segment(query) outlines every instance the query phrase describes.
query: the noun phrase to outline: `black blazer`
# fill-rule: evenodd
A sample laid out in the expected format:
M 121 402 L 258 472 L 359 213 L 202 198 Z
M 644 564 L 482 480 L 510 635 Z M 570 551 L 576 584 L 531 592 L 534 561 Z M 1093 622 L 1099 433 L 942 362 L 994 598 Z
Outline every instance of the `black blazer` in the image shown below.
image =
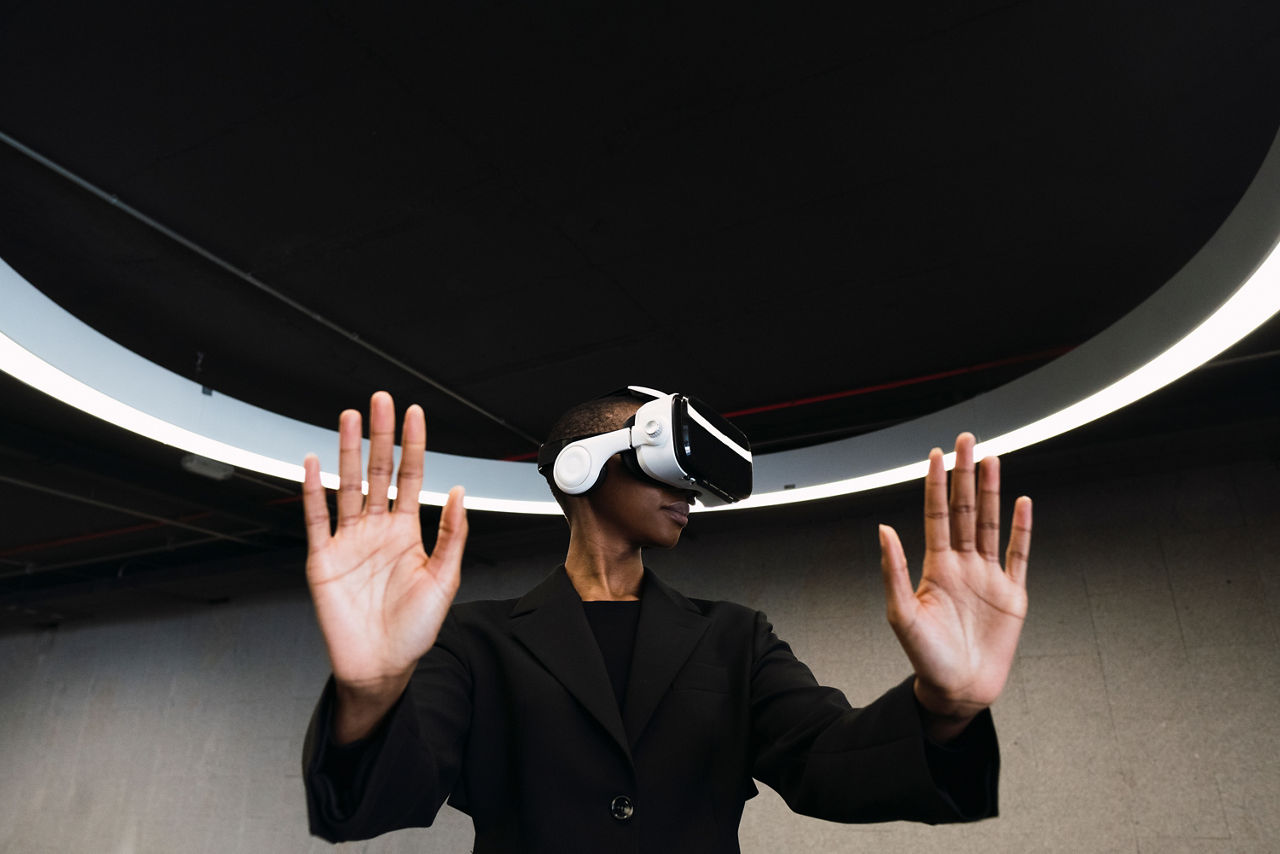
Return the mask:
M 745 801 L 756 793 L 753 777 L 776 789 L 794 811 L 836 821 L 861 822 L 909 819 L 934 823 L 981 818 L 995 813 L 998 752 L 988 712 L 971 726 L 960 752 L 934 753 L 932 774 L 910 678 L 864 709 L 852 710 L 840 691 L 820 686 L 760 613 L 731 603 L 687 599 L 647 571 L 624 710 L 619 710 L 602 657 L 575 590 L 562 567 L 520 599 L 456 604 L 400 700 L 373 736 L 345 749 L 330 743 L 333 684 L 327 684 L 308 731 L 303 760 L 311 832 L 331 841 L 368 838 L 399 827 L 430 825 L 445 799 L 474 819 L 476 852 L 738 852 L 737 830 Z M 941 755 L 944 767 L 945 791 L 935 783 Z

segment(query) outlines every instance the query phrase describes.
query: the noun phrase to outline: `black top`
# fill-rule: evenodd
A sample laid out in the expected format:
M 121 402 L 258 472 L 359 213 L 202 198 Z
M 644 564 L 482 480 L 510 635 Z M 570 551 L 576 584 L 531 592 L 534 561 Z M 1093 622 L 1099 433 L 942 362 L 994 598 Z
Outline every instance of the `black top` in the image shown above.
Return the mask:
M 631 667 L 641 602 L 637 601 L 584 601 L 583 606 L 587 620 L 600 648 L 619 709 L 624 707 L 626 687 Z

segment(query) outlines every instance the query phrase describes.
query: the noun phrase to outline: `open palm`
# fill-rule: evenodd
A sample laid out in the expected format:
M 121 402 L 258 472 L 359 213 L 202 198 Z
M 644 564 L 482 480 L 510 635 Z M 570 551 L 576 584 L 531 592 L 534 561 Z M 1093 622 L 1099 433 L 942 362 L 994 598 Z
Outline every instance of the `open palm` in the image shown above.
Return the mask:
M 336 530 L 332 530 L 316 457 L 306 457 L 303 495 L 308 537 L 307 578 L 336 679 L 340 685 L 377 691 L 383 686 L 405 683 L 416 662 L 434 642 L 457 589 L 467 528 L 461 488 L 452 489 L 442 515 L 435 550 L 429 554 L 423 546 L 417 498 L 422 483 L 426 428 L 421 408 L 412 405 L 405 414 L 396 502 L 391 509 L 387 497 L 393 468 L 394 406 L 389 394 L 378 392 L 370 401 L 370 447 L 367 500 L 362 493 L 361 414 L 349 409 L 340 418 L 339 486 Z
M 916 695 L 928 711 L 954 718 L 971 717 L 997 699 L 1010 671 L 1027 608 L 1026 573 L 1031 531 L 1031 501 L 1024 496 L 1016 501 L 1005 569 L 999 563 L 999 463 L 995 457 L 984 459 L 978 469 L 976 490 L 972 434 L 958 436 L 949 502 L 941 449 L 932 450 L 925 490 L 925 553 L 920 584 L 913 592 L 902 547 L 895 530 L 881 526 L 882 568 L 887 592 L 889 620 L 916 672 Z

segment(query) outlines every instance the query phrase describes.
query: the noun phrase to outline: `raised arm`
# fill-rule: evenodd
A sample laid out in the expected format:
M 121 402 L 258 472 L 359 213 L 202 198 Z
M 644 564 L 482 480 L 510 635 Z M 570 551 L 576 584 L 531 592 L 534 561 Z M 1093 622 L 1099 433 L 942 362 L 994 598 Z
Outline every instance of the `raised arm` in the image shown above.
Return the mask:
M 927 714 L 926 730 L 933 740 L 944 743 L 960 733 L 976 715 L 996 700 L 1008 677 L 1027 610 L 1026 575 L 1031 533 L 1032 501 L 1023 495 L 1015 504 L 1005 567 L 1001 567 L 998 551 L 1000 536 L 999 461 L 990 456 L 978 466 L 975 488 L 974 437 L 966 432 L 958 437 L 949 499 L 941 449 L 932 449 L 925 489 L 925 553 L 920 584 L 912 591 L 905 555 L 896 532 L 887 525 L 880 528 L 881 552 L 889 621 L 915 670 L 914 694 Z
M 461 487 L 454 487 L 442 512 L 434 550 L 428 554 L 423 545 L 417 496 L 421 488 L 426 437 L 422 408 L 411 405 L 404 415 L 401 462 L 397 476 L 397 499 L 392 507 L 387 497 L 393 471 L 394 405 L 390 394 L 378 391 L 370 400 L 370 446 L 367 499 L 362 492 L 361 415 L 350 409 L 340 415 L 339 485 L 336 529 L 332 527 L 315 455 L 306 456 L 303 496 L 308 542 L 307 579 L 334 673 L 337 700 L 333 722 L 333 737 L 339 745 L 368 735 L 404 691 L 419 659 L 433 644 L 457 590 L 467 530 Z

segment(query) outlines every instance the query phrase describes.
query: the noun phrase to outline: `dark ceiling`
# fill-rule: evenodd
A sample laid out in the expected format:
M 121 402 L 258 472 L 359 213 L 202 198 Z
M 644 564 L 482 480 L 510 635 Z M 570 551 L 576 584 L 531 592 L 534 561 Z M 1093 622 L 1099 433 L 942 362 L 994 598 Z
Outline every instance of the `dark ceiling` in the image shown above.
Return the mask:
M 296 2 L 144 3 L 17 2 L 0 12 L 0 256 L 70 312 L 136 352 L 212 390 L 325 426 L 377 387 L 426 406 L 433 450 L 496 457 L 527 455 L 566 405 L 628 382 L 691 391 L 730 413 L 762 452 L 862 432 L 934 410 L 1010 380 L 1097 333 L 1159 288 L 1212 234 L 1245 190 L 1280 126 L 1280 6 L 1273 2 L 1022 2 L 714 5 Z M 78 616 L 95 612 L 88 594 L 141 572 L 160 584 L 196 567 L 271 560 L 296 566 L 300 532 L 293 486 L 242 473 L 224 484 L 200 480 L 178 468 L 179 453 L 100 425 L 0 375 L 0 495 L 9 523 L 0 534 L 0 626 L 55 622 L 74 609 L 47 604 L 78 590 Z M 1196 427 L 1256 426 L 1275 416 L 1277 325 L 1273 322 L 1227 354 L 1230 361 L 1111 421 L 1112 439 Z M 546 524 L 493 516 L 476 526 L 494 554 Z

